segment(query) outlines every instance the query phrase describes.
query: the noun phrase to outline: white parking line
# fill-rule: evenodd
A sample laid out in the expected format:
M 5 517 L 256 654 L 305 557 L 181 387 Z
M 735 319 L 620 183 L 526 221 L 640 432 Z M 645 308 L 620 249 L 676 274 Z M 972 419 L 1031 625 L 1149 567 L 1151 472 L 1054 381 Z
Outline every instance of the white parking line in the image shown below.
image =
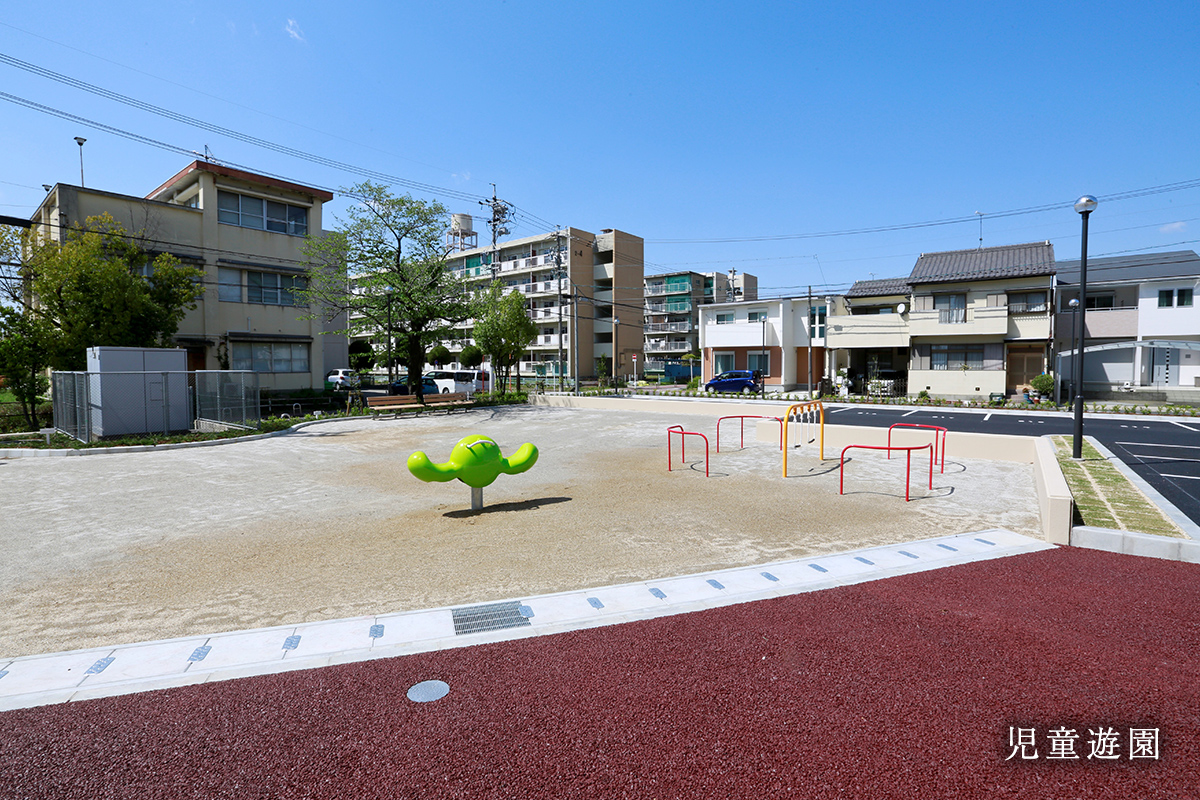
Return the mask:
M 1192 458 L 1171 457 L 1154 455 L 1147 455 L 1143 454 L 1144 458 L 1156 461 L 1166 460 L 1171 461 L 1176 461 L 1200 463 L 1200 459 Z
M 834 413 L 838 413 L 849 410 L 851 406 L 847 406 L 843 407 L 837 408 L 830 412 L 831 414 Z
M 983 421 L 986 421 L 992 417 L 992 413 L 990 412 L 984 416 Z
M 1194 480 L 1200 480 L 1200 476 L 1181 475 L 1161 473 L 1162 477 L 1175 478 L 1189 479 Z
M 1195 446 L 1171 444 L 1160 444 L 1144 442 L 1116 442 L 1116 444 L 1126 446 L 1157 447 L 1177 448 L 1188 449 L 1195 449 L 1200 450 L 1200 446 Z
M 906 413 L 901 416 L 905 417 L 918 413 L 919 409 L 914 410 Z
M 1200 432 L 1200 430 L 1197 429 L 1172 420 L 1167 420 L 1171 424 L 1176 425 L 1190 431 L 1195 432 Z

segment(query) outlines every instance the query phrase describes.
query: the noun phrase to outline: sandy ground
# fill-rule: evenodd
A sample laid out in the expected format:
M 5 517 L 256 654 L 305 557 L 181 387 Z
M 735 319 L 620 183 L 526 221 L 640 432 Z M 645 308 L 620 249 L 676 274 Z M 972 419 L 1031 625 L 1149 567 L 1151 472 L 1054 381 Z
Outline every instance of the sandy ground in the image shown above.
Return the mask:
M 1040 537 L 1031 466 L 999 462 L 951 460 L 928 491 L 914 463 L 913 502 L 903 500 L 904 462 L 864 453 L 847 465 L 846 496 L 838 496 L 837 461 L 821 463 L 810 445 L 793 452 L 790 478 L 781 478 L 778 448 L 748 438 L 738 451 L 736 427 L 725 429 L 723 453 L 712 453 L 712 477 L 705 479 L 697 441 L 689 438 L 688 467 L 667 473 L 665 429 L 673 423 L 713 436 L 716 420 L 710 416 L 517 407 L 415 419 L 335 422 L 260 441 L 166 452 L 56 459 L 0 459 L 0 530 L 5 556 L 0 566 L 0 657 L 484 601 L 710 570 L 996 527 Z M 501 477 L 485 491 L 485 510 L 470 512 L 469 489 L 460 483 L 424 484 L 407 473 L 404 460 L 415 449 L 443 462 L 458 438 L 474 433 L 490 435 L 508 455 L 526 440 L 540 447 L 540 460 L 527 474 Z

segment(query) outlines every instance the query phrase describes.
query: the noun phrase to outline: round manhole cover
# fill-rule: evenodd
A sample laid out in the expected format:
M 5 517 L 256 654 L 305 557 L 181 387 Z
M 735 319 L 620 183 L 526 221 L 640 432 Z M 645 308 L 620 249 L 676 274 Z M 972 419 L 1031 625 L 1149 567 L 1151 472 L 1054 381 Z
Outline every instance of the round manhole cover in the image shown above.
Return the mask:
M 447 695 L 450 689 L 448 684 L 439 680 L 430 680 L 420 682 L 412 686 L 407 692 L 407 696 L 410 701 L 417 702 L 429 702 L 437 700 Z

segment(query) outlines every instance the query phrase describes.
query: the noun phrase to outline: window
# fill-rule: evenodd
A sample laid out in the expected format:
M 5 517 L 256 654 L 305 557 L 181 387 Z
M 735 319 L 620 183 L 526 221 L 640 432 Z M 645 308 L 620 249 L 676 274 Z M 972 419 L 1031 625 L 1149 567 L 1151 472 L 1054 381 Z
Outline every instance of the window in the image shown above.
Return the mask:
M 251 370 L 255 372 L 291 373 L 309 372 L 309 345 L 289 343 L 262 343 L 234 342 L 232 346 L 232 361 L 231 365 L 234 370 Z
M 1177 301 L 1176 305 L 1179 307 L 1192 307 L 1193 303 L 1193 290 L 1189 288 L 1187 289 L 1181 289 L 1177 290 Z
M 1046 292 L 1039 292 L 1013 293 L 1008 293 L 1008 302 L 1009 312 L 1013 314 L 1032 313 L 1044 313 L 1048 310 Z
M 761 323 L 767 320 L 767 311 L 753 311 L 748 313 L 748 321 L 752 323 Z
M 966 298 L 965 294 L 934 295 L 934 307 L 939 313 L 939 324 L 960 324 L 966 322 Z
M 1085 306 L 1086 310 L 1108 310 L 1114 308 L 1114 295 L 1107 295 L 1087 296 Z
M 752 371 L 761 371 L 763 375 L 770 375 L 770 353 L 754 352 L 748 353 L 748 369 Z
M 826 326 L 827 308 L 824 306 L 810 307 L 809 324 L 813 339 L 823 339 L 826 334 Z
M 979 370 L 983 368 L 984 346 L 980 344 L 932 344 L 931 349 L 931 369 L 938 370 L 971 369 Z
M 307 235 L 307 217 L 308 211 L 307 207 L 290 205 L 286 203 L 219 190 L 218 195 L 218 222 L 244 227 L 303 236 Z
M 307 288 L 306 277 L 285 275 L 274 273 L 251 272 L 247 271 L 247 302 L 273 305 L 300 306 L 306 305 L 303 299 L 294 295 L 294 290 Z
M 218 294 L 219 300 L 229 302 L 242 302 L 242 285 L 241 270 L 221 267 L 218 271 Z
M 720 313 L 716 314 L 715 324 L 719 325 L 728 324 L 732 324 L 734 321 L 734 315 L 731 311 L 726 313 Z
M 1174 303 L 1174 290 L 1160 290 L 1158 293 L 1158 307 L 1162 308 L 1169 307 L 1173 307 Z
M 713 363 L 714 375 L 718 375 L 724 372 L 730 371 L 734 369 L 734 352 L 714 352 Z
M 1179 307 L 1191 307 L 1193 304 L 1193 290 L 1189 288 L 1185 289 L 1173 290 L 1170 289 L 1158 291 L 1158 307 L 1162 308 Z

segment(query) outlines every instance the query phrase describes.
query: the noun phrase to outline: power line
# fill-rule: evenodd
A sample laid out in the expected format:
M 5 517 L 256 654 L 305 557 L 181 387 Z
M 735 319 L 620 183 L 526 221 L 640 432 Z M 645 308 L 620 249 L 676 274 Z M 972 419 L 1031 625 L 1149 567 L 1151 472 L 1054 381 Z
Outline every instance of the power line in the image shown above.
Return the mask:
M 419 182 L 397 176 L 331 159 L 247 134 L 136 99 L 15 58 L 0 52 L 0 62 L 119 103 L 181 123 L 278 153 L 346 172 L 439 196 L 443 196 L 465 201 L 475 201 L 480 199 L 479 195 Z

